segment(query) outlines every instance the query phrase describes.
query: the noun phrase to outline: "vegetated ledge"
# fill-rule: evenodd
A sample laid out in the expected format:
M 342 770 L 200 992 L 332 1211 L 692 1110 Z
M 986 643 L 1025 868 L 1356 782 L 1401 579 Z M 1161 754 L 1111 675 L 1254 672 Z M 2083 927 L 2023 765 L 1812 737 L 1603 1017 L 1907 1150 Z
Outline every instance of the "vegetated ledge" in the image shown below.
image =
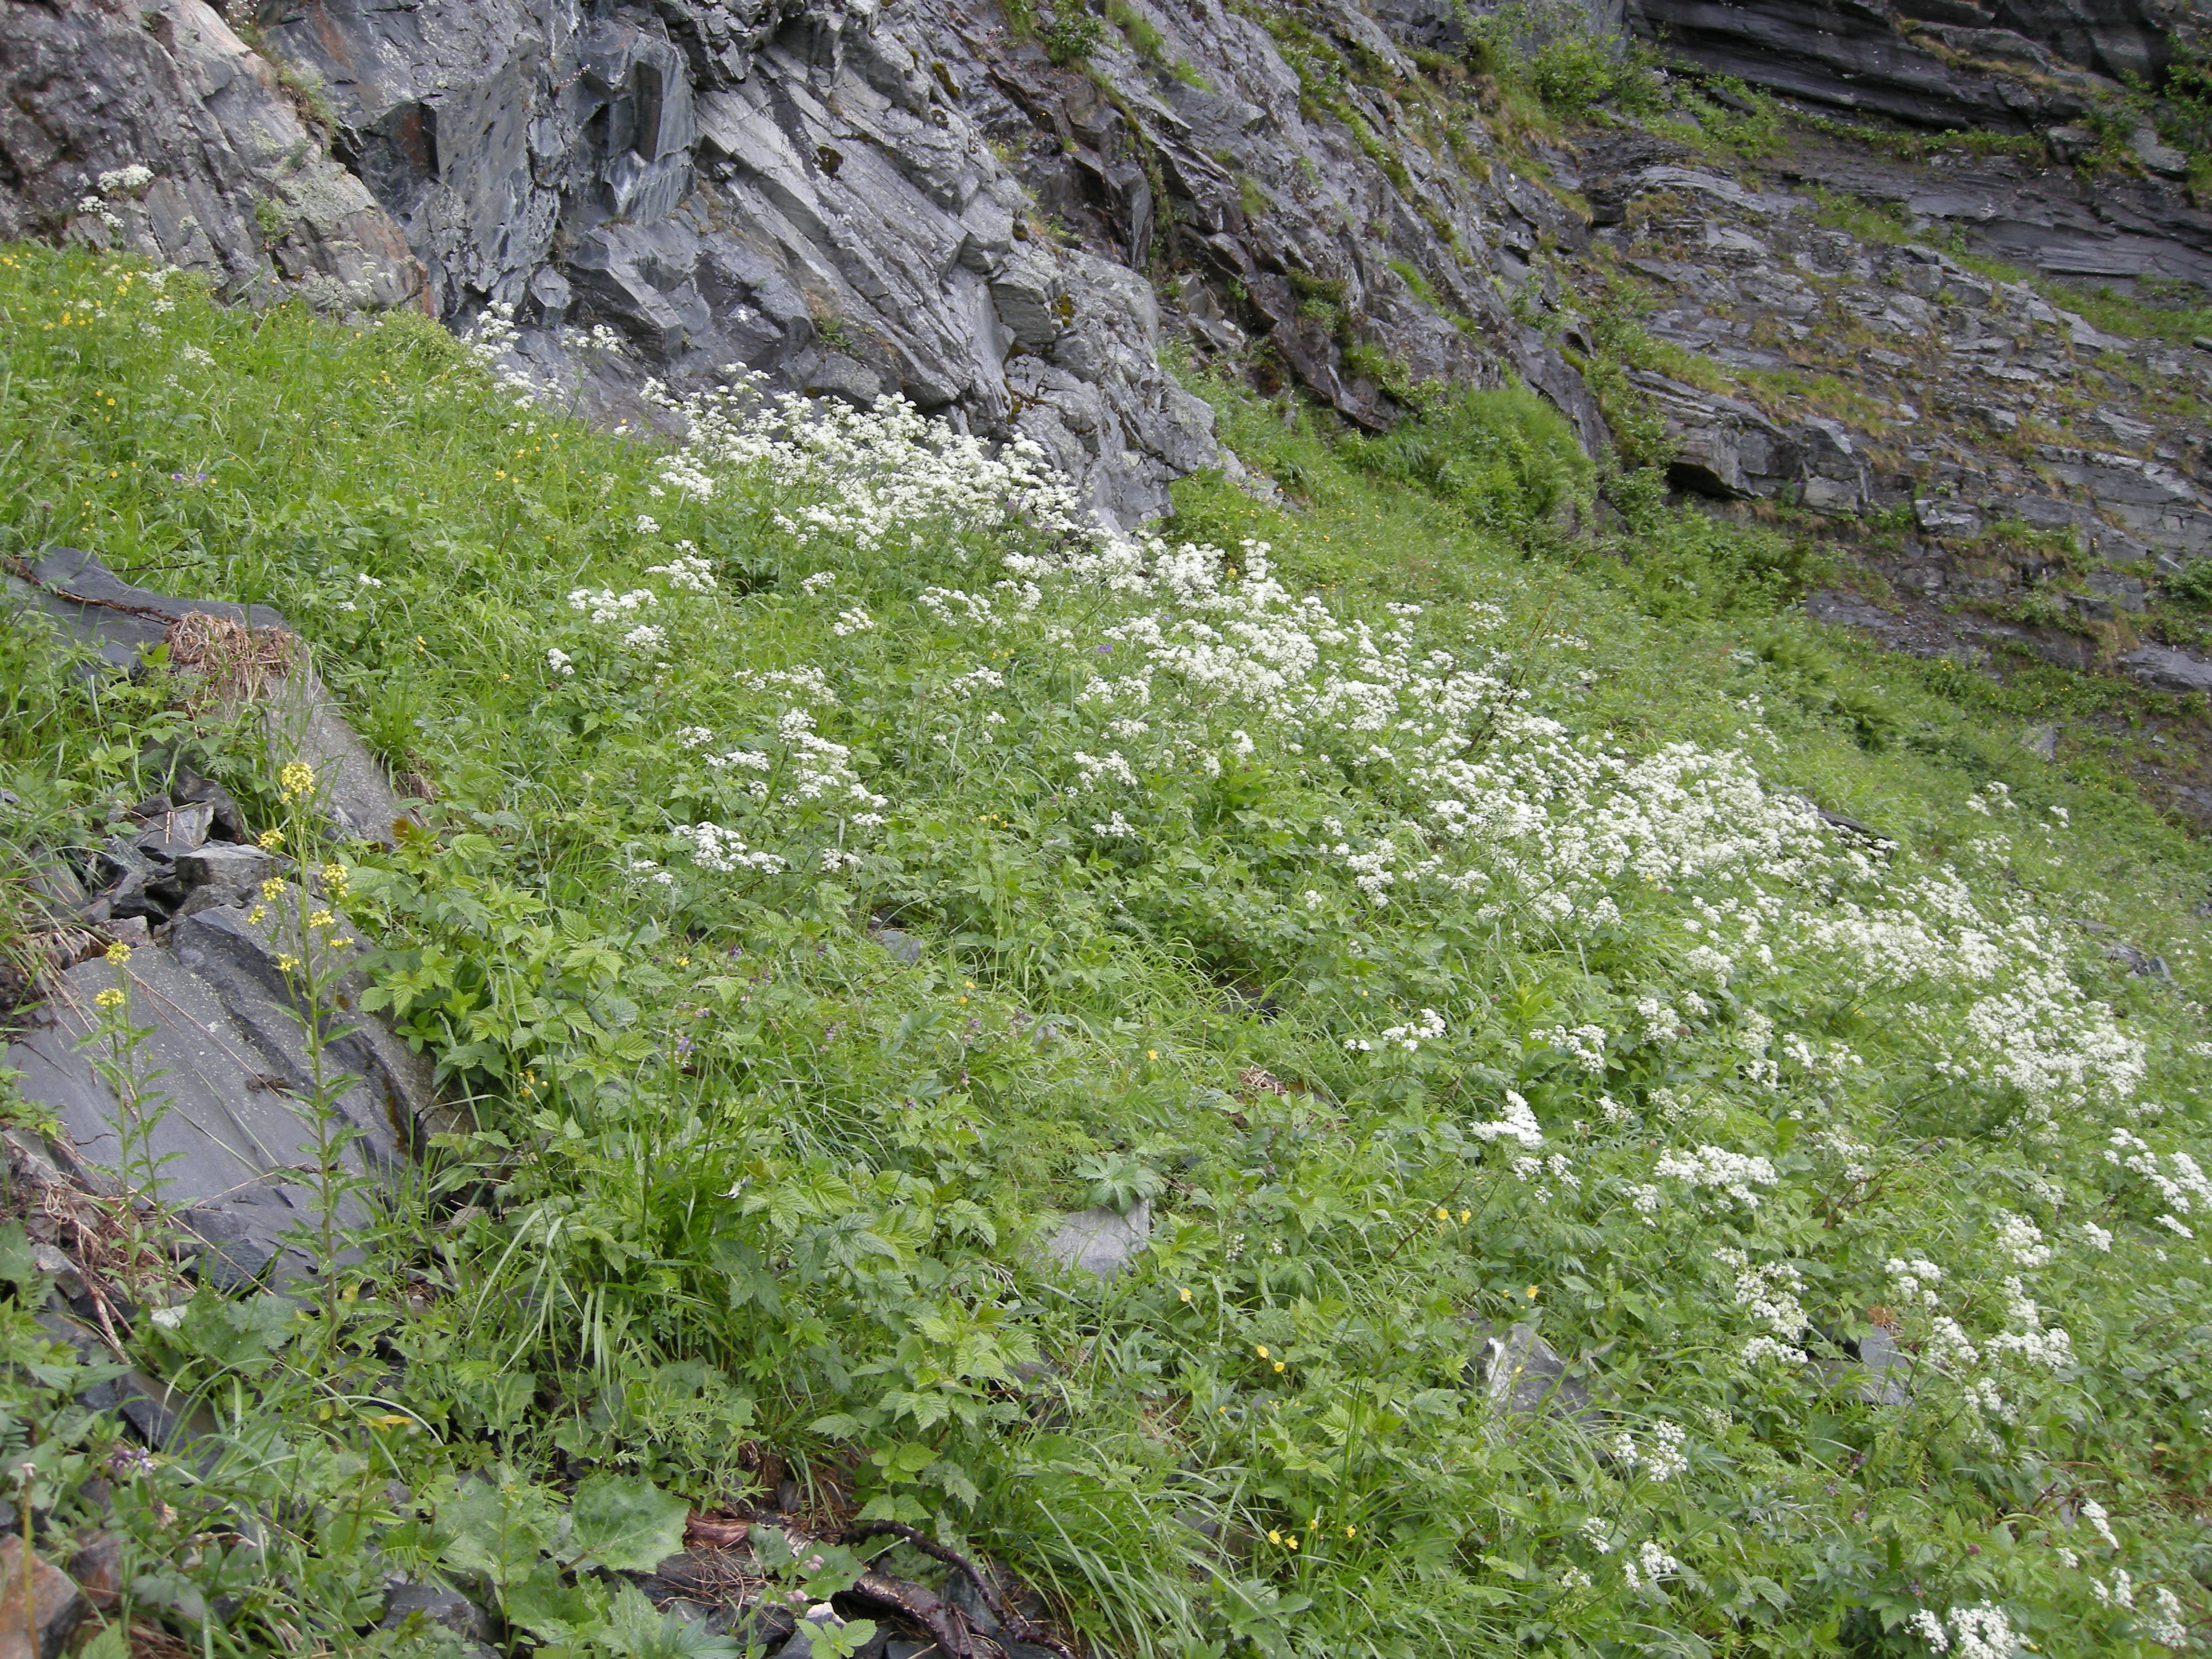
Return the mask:
M 133 1332 L 254 1455 L 203 1471 L 116 1458 L 107 1489 L 148 1625 L 275 1651 L 289 1629 L 404 1649 L 389 1577 L 465 1578 L 533 1644 L 641 1647 L 699 1609 L 659 1569 L 696 1511 L 727 1540 L 748 1504 L 812 1520 L 886 1519 L 1012 1569 L 1087 1646 L 1133 1653 L 1249 1638 L 1343 1652 L 1501 1644 L 1534 1621 L 1595 1645 L 1670 1620 L 1706 1640 L 1820 1641 L 1844 1618 L 1945 1639 L 2161 1638 L 2192 1614 L 2198 1527 L 2172 1469 L 2205 1455 L 2179 1396 L 2202 1335 L 2202 848 L 2023 748 L 2002 691 L 1827 640 L 1788 612 L 1794 570 L 1771 538 L 1634 501 L 1600 558 L 1549 518 L 1580 452 L 1540 404 L 1472 404 L 1451 449 L 1324 441 L 1301 416 L 1213 387 L 1234 446 L 1307 498 L 1293 516 L 1206 477 L 1179 491 L 1182 544 L 1092 537 L 1052 476 L 890 411 L 806 428 L 738 400 L 707 408 L 683 454 L 615 443 L 533 407 L 420 325 L 339 331 L 282 310 L 248 324 L 185 285 L 165 312 L 117 266 L 33 253 L 0 276 L 27 342 L 0 396 L 4 521 L 282 609 L 384 753 L 438 781 L 426 835 L 349 865 L 396 1026 L 442 1060 L 478 1120 L 440 1174 L 370 1227 L 336 1314 L 210 1294 Z M 178 708 L 164 680 L 81 682 L 30 630 L 6 629 L 9 786 L 41 823 L 89 816 L 181 719 L 242 808 L 283 787 Z M 859 1560 L 763 1526 L 746 1582 L 838 1611 Z M 1110 1281 L 1058 1272 L 1042 1246 L 1079 1212 L 1150 1222 Z M 954 1601 L 966 1575 L 897 1534 L 880 1568 Z M 76 1371 L 6 1378 L 20 1414 L 63 1422 Z M 44 1538 L 91 1518 L 90 1462 L 63 1471 Z M 1835 1552 L 1863 1510 L 1898 1522 L 1900 1561 Z

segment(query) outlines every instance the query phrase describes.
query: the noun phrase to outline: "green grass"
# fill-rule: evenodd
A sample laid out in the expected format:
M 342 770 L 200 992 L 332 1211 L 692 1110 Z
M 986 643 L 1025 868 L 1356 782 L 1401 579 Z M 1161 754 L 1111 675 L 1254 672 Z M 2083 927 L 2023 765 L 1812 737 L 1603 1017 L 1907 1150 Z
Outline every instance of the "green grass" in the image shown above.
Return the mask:
M 1607 480 L 1609 528 L 1575 534 L 1562 515 L 1588 488 L 1527 399 L 1493 394 L 1375 445 L 1216 386 L 1224 438 L 1299 503 L 1271 508 L 1210 475 L 1178 484 L 1171 538 L 1116 580 L 1070 568 L 1097 550 L 981 505 L 889 511 L 880 534 L 807 525 L 883 487 L 829 440 L 759 464 L 701 449 L 712 495 L 682 489 L 659 442 L 606 435 L 514 395 L 420 319 L 351 331 L 289 308 L 239 313 L 85 256 L 17 248 L 0 261 L 0 553 L 78 544 L 150 586 L 279 605 L 384 755 L 436 783 L 428 832 L 349 860 L 384 1000 L 477 1115 L 363 1238 L 336 1315 L 201 1294 L 173 1331 L 142 1322 L 132 1356 L 202 1397 L 226 1452 L 89 1488 L 117 1433 L 15 1303 L 0 1303 L 11 1434 L 36 1434 L 47 1524 L 121 1532 L 135 1614 L 211 1653 L 433 1649 L 428 1636 L 361 1637 L 386 1570 L 473 1574 L 547 1657 L 675 1650 L 603 1572 L 667 1540 L 671 1505 L 738 1494 L 773 1452 L 828 1496 L 1008 1562 L 1100 1648 L 1129 1655 L 1919 1654 L 1909 1620 L 1990 1603 L 2043 1650 L 2149 1654 L 2161 1588 L 2203 1616 L 2206 1309 L 2203 1212 L 2158 1189 L 2204 1141 L 2203 898 L 2212 858 L 2097 765 L 2039 762 L 2018 740 L 2081 682 L 1995 683 L 1828 635 L 1788 608 L 1814 573 L 1796 544 L 1668 509 L 1648 473 Z M 183 752 L 275 822 L 267 761 L 158 665 L 125 690 L 19 620 L 0 635 L 0 754 L 17 846 L 80 842 Z M 1520 1319 L 1582 1368 L 1598 1419 L 1499 1416 L 1471 1382 L 1482 1330 Z M 1043 1270 L 1037 1247 L 1060 1209 L 1155 1192 L 1153 1247 L 1105 1286 Z M 1822 1366 L 1886 1326 L 1917 1359 L 1910 1404 L 1872 1405 Z M 2070 1364 L 2031 1359 L 2008 1275 L 2072 1338 Z M 1741 1157 L 1749 1202 L 1675 1174 L 1703 1146 Z M 704 823 L 786 865 L 714 871 L 696 854 Z M 1893 843 L 1812 830 L 1785 803 L 1800 793 Z M 2173 981 L 2131 977 L 2104 954 L 2110 936 L 2163 956 Z M 875 917 L 923 941 L 909 968 L 868 937 Z M 776 1569 L 823 1595 L 851 1560 Z M 1297 609 L 1243 582 L 1267 557 Z M 1890 1261 L 1940 1266 L 1924 1301 Z M 0 1279 L 42 1286 L 0 1238 Z M 714 590 L 653 573 L 699 559 Z M 1779 1332 L 1808 1358 L 1746 1354 Z

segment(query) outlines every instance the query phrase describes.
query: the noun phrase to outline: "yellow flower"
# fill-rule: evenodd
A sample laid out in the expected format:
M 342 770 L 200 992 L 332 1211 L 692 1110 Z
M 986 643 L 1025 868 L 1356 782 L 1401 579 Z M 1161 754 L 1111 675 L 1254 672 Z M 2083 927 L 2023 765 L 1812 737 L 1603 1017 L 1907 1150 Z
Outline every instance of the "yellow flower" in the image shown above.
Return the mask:
M 309 918 L 309 927 L 319 929 L 330 928 L 335 925 L 335 918 L 330 910 L 324 908 L 312 913 Z
M 1345 1535 L 1348 1540 L 1356 1537 L 1356 1527 L 1348 1523 L 1345 1528 Z
M 1458 1218 L 1462 1224 L 1466 1224 L 1471 1218 L 1471 1210 L 1463 1207 L 1459 1212 Z
M 1158 1051 L 1155 1048 L 1148 1048 L 1147 1053 L 1148 1060 L 1157 1061 L 1158 1058 Z
M 1273 1369 L 1275 1373 L 1279 1374 L 1285 1370 L 1285 1367 L 1284 1362 L 1278 1360 L 1273 1363 Z
M 127 943 L 118 941 L 110 945 L 105 954 L 106 960 L 118 969 L 127 963 L 132 953 L 131 948 Z
M 1299 1540 L 1297 1535 L 1293 1534 L 1285 1539 L 1285 1542 L 1287 1548 L 1295 1551 L 1299 1547 Z
M 267 913 L 264 906 L 258 904 L 249 912 L 248 920 L 250 924 L 258 926 L 264 919 Z
M 349 948 L 356 943 L 356 939 L 349 936 L 334 939 L 331 942 L 333 947 L 341 949 Z
M 281 829 L 271 828 L 262 834 L 258 839 L 257 844 L 264 851 L 273 851 L 283 846 L 283 832 Z
M 279 775 L 280 793 L 288 804 L 312 792 L 315 784 L 315 776 L 313 768 L 305 763 L 296 761 L 287 763 L 281 770 Z
M 298 958 L 288 954 L 278 957 L 277 965 L 281 972 L 289 974 L 295 970 L 300 965 Z
M 110 1011 L 122 1008 L 127 1001 L 126 994 L 119 988 L 110 988 L 95 994 L 94 1001 L 100 1008 Z
M 267 902 L 274 902 L 283 895 L 286 884 L 281 878 L 272 877 L 264 880 L 260 885 L 260 890 L 263 899 Z
M 1450 1219 L 1450 1213 L 1449 1210 L 1440 1206 L 1436 1212 L 1436 1217 L 1441 1222 L 1448 1223 Z
M 320 872 L 320 877 L 325 886 L 342 892 L 349 884 L 350 872 L 346 867 L 335 862 L 325 864 Z
M 1268 1540 L 1271 1544 L 1279 1545 L 1282 1542 L 1282 1536 L 1278 1529 L 1270 1529 L 1267 1534 Z
M 1179 1298 L 1182 1303 L 1188 1304 L 1192 1302 L 1192 1291 L 1186 1286 L 1179 1291 Z
M 1269 1358 L 1269 1350 L 1266 1345 L 1255 1345 L 1255 1352 L 1258 1357 L 1264 1359 Z
M 1532 1301 L 1538 1297 L 1538 1289 L 1536 1285 L 1532 1285 L 1526 1288 L 1525 1294 L 1527 1298 Z

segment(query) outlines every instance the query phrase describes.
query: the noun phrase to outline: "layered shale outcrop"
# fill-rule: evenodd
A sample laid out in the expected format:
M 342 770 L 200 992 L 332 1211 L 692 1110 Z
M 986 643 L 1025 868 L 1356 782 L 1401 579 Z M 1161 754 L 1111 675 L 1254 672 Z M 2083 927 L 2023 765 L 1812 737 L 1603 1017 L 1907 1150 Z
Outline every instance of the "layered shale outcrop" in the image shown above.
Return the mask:
M 1977 658 L 2005 647 L 2181 690 L 2212 684 L 2208 641 L 2159 597 L 2212 547 L 2203 420 L 2212 346 L 2098 327 L 2066 295 L 2096 285 L 2171 305 L 2212 295 L 2212 217 L 2140 90 L 2201 46 L 2202 21 L 2176 0 L 1814 0 L 1759 6 L 1656 0 L 1551 9 L 1554 26 L 1657 43 L 1657 102 L 1533 128 L 1498 88 L 1498 20 L 1443 0 L 1169 0 L 1004 9 L 994 0 L 0 0 L 0 234 L 58 235 L 199 268 L 243 298 L 297 295 L 337 310 L 416 304 L 463 332 L 496 313 L 509 370 L 609 418 L 657 419 L 653 382 L 682 394 L 750 369 L 780 387 L 862 404 L 893 393 L 988 439 L 1031 439 L 1117 524 L 1160 514 L 1176 477 L 1224 464 L 1209 411 L 1162 362 L 1167 346 L 1273 393 L 1304 395 L 1358 428 L 1386 428 L 1438 388 L 1528 384 L 1563 412 L 1591 453 L 1661 464 L 1683 495 L 1831 539 L 1871 572 L 1877 597 L 1815 602 L 1908 648 Z M 1620 325 L 1631 315 L 1671 358 L 1623 358 Z M 1729 110 L 1773 126 L 1757 145 L 1717 131 Z

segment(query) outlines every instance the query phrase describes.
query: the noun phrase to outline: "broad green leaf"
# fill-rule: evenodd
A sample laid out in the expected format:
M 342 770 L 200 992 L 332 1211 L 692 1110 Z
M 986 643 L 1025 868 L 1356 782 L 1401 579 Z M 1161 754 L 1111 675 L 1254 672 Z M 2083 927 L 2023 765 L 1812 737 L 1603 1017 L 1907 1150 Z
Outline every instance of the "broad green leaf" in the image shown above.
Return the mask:
M 501 1588 L 529 1577 L 542 1554 L 559 1540 L 562 1517 L 552 1493 L 514 1478 L 502 1468 L 497 1479 L 465 1481 L 454 1498 L 442 1506 L 438 1517 L 440 1530 L 447 1536 L 442 1556 L 447 1565 L 461 1571 L 481 1572 Z
M 563 1584 L 560 1569 L 550 1560 L 539 1563 L 526 1577 L 508 1587 L 502 1595 L 502 1607 L 509 1621 L 547 1643 L 572 1641 L 597 1633 L 604 1624 L 603 1595 L 593 1583 Z
M 0 1224 L 0 1279 L 27 1287 L 37 1275 L 31 1243 L 20 1220 L 10 1220 Z
M 298 1325 L 298 1313 L 291 1304 L 273 1293 L 266 1292 L 246 1301 L 234 1302 L 204 1295 L 194 1298 L 176 1330 L 179 1341 L 191 1352 L 216 1365 L 252 1374 L 268 1369 L 275 1353 L 285 1345 Z
M 600 1474 L 589 1477 L 578 1487 L 572 1506 L 571 1560 L 592 1563 L 617 1571 L 651 1571 L 660 1561 L 682 1551 L 688 1507 L 681 1498 L 662 1492 L 649 1480 Z

